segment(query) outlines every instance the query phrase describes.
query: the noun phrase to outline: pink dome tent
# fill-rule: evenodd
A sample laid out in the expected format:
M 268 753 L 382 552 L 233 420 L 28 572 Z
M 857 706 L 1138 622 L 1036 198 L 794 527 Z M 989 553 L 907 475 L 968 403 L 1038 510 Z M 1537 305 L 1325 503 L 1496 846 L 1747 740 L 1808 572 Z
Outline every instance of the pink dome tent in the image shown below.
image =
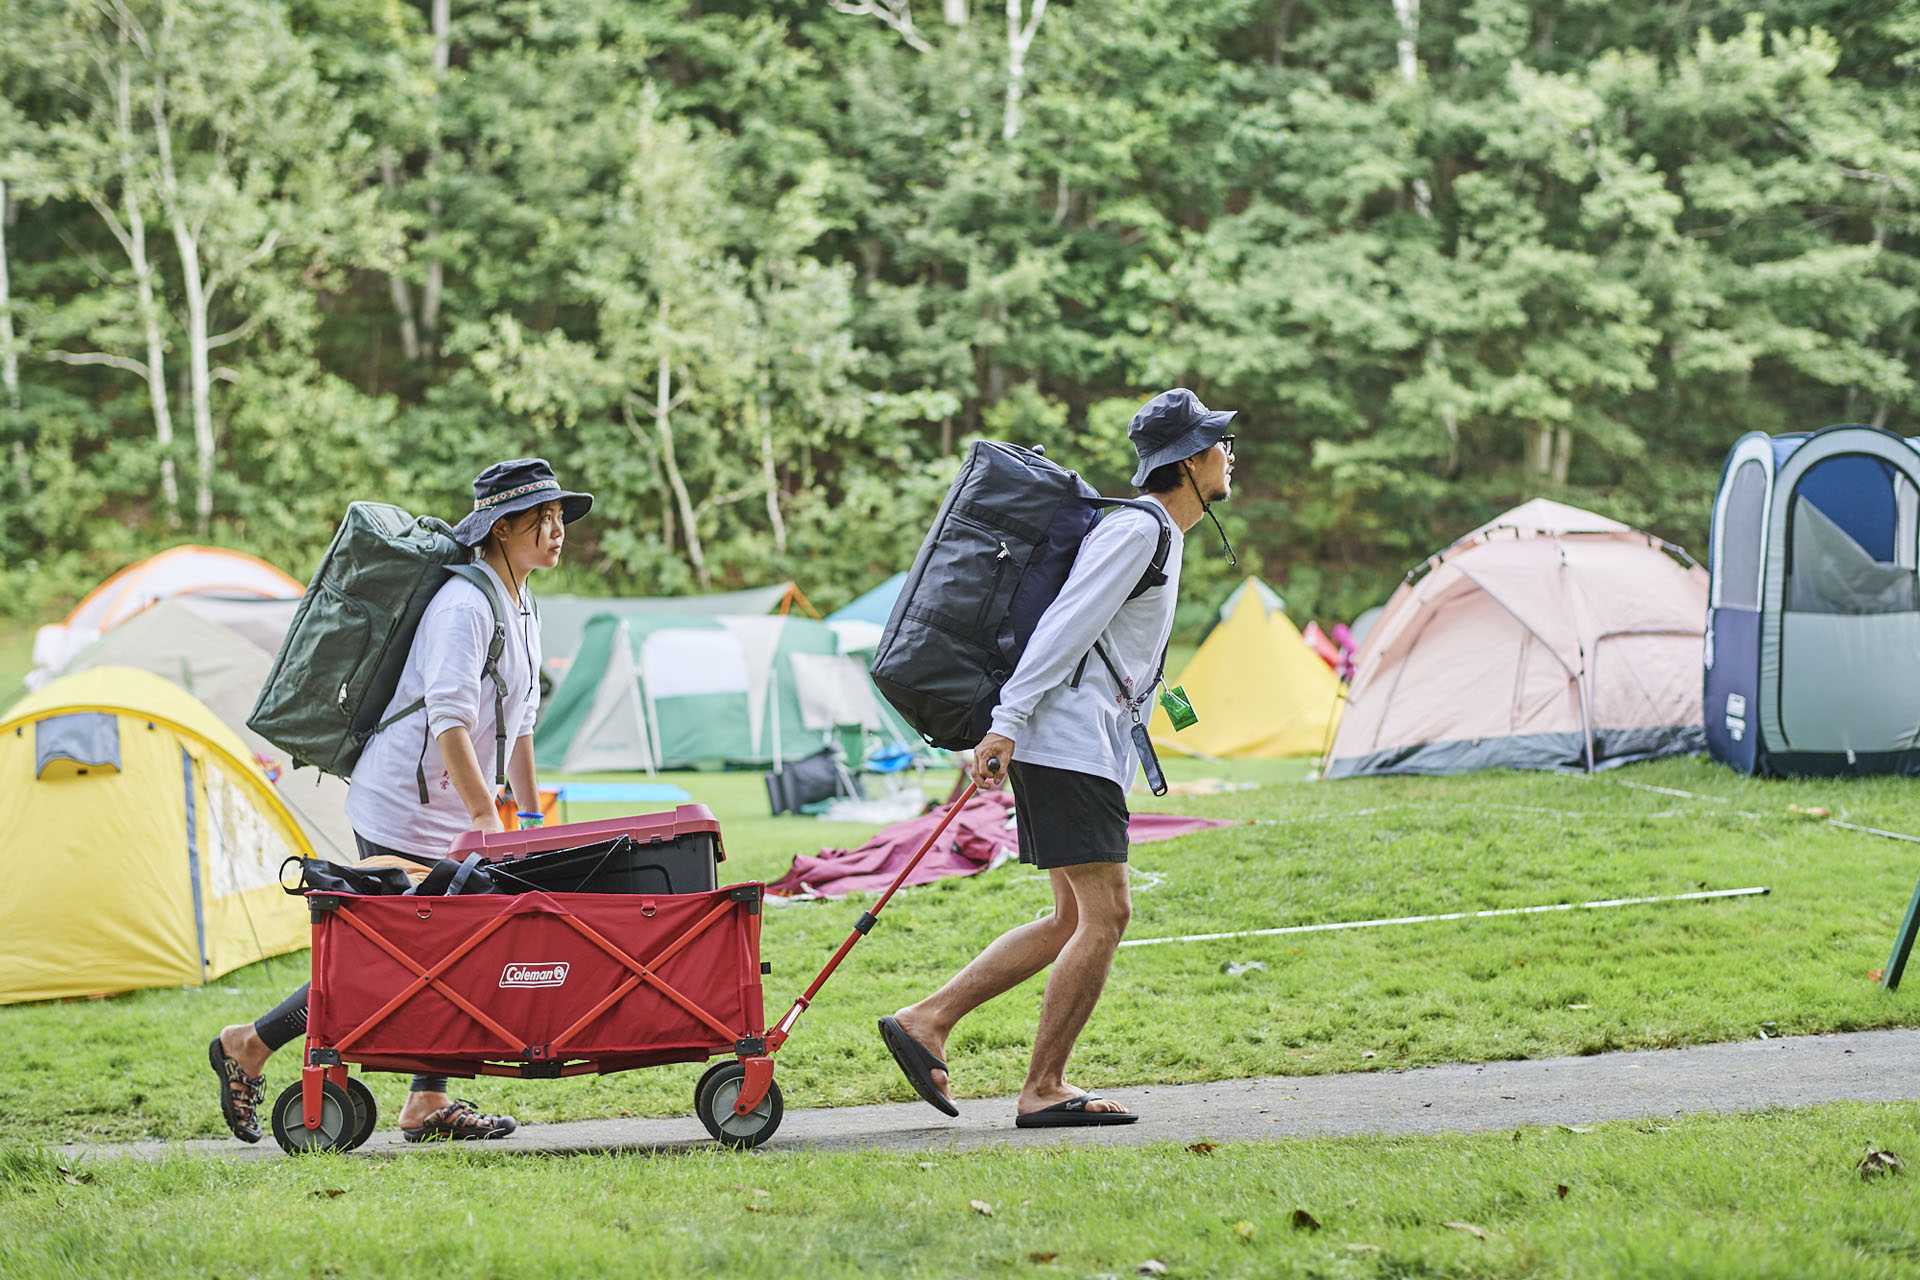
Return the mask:
M 1545 499 L 1506 512 L 1430 558 L 1394 593 L 1361 645 L 1345 709 L 1322 771 L 1329 778 L 1391 773 L 1445 774 L 1490 767 L 1588 771 L 1639 759 L 1703 749 L 1700 691 L 1708 575 L 1683 550 L 1616 521 Z

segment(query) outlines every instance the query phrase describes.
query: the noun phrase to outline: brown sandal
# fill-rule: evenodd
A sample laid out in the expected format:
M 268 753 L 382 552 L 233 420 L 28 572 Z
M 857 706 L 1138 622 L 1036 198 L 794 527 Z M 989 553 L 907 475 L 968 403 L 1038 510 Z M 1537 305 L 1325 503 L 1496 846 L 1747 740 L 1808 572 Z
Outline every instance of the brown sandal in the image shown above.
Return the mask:
M 264 1076 L 246 1076 L 236 1060 L 225 1052 L 220 1036 L 215 1036 L 209 1046 L 210 1065 L 221 1080 L 220 1102 L 223 1117 L 234 1136 L 247 1143 L 257 1143 L 262 1135 L 256 1112 L 264 1097 Z
M 501 1138 L 513 1133 L 518 1126 L 514 1117 L 479 1113 L 472 1102 L 456 1100 L 428 1115 L 419 1127 L 403 1127 L 399 1130 L 406 1142 L 477 1140 Z

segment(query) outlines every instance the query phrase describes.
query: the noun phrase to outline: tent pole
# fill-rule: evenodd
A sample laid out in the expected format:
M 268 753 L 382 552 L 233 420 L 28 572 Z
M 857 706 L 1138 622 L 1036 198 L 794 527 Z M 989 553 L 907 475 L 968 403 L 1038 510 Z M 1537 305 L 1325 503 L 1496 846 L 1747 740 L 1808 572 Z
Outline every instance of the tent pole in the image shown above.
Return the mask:
M 777 661 L 778 653 L 776 648 L 773 662 L 769 664 L 768 677 L 768 699 L 770 704 L 773 759 L 773 768 L 777 773 L 782 766 L 778 668 Z
M 203 892 L 195 794 L 194 762 L 191 753 L 182 745 L 181 754 L 183 768 L 186 838 L 199 970 L 197 985 L 205 985 L 210 965 L 207 950 L 204 917 Z
M 648 731 L 652 739 L 649 752 L 652 763 L 648 772 L 651 777 L 655 767 L 663 764 L 663 747 L 658 724 L 657 707 L 651 691 L 651 682 L 647 675 L 645 644 L 643 640 L 639 658 L 637 675 L 641 690 Z

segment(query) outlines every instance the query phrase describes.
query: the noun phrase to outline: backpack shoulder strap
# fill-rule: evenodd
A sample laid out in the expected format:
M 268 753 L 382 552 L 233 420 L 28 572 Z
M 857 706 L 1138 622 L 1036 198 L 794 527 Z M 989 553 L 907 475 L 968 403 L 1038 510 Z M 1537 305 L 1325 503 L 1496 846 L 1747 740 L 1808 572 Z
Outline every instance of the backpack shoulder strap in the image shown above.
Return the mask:
M 504 651 L 506 635 L 505 609 L 498 590 L 485 570 L 474 563 L 446 565 L 449 573 L 474 585 L 488 602 L 493 616 L 494 626 L 481 674 L 493 682 L 495 694 L 496 785 L 504 785 L 506 756 L 504 713 L 505 680 L 499 669 L 499 661 Z M 428 801 L 423 766 L 416 773 L 423 804 Z
M 1149 510 L 1157 519 L 1159 526 L 1159 539 L 1153 556 L 1127 598 L 1132 600 L 1167 581 L 1165 566 L 1171 550 L 1172 527 L 1170 515 L 1160 503 L 1147 499 L 1116 499 L 1102 498 L 1094 501 L 1109 508 L 1123 506 Z M 1096 651 L 1113 676 L 1117 687 L 1124 688 L 1125 684 L 1100 642 L 1096 641 L 1094 650 L 1081 658 L 1070 681 L 1070 687 L 1078 688 L 1083 679 L 1088 660 Z M 1163 648 L 1160 667 L 1148 689 L 1157 686 L 1164 671 L 1166 652 Z
M 1170 515 L 1160 503 L 1147 498 L 1101 498 L 1094 501 L 1110 510 L 1121 507 L 1145 510 L 1155 516 L 1159 527 L 1159 536 L 1156 548 L 1147 568 L 1129 594 L 1128 599 L 1134 599 L 1155 587 L 1163 585 L 1167 580 L 1165 566 L 1171 550 L 1172 526 Z

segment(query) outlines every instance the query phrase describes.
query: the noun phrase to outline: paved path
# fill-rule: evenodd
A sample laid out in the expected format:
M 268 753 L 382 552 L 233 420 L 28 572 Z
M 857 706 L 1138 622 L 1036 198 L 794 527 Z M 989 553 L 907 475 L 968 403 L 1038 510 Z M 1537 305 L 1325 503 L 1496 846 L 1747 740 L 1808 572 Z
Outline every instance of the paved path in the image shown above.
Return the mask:
M 1468 1132 L 1696 1113 L 1733 1112 L 1844 1101 L 1920 1101 L 1920 1028 L 1738 1042 L 1681 1049 L 1337 1075 L 1262 1078 L 1194 1085 L 1136 1087 L 1106 1091 L 1143 1114 L 1137 1124 L 1093 1129 L 1021 1130 L 1013 1127 L 1013 1099 L 963 1099 L 959 1119 L 948 1119 L 923 1103 L 790 1110 L 766 1149 L 771 1151 L 884 1149 L 963 1151 L 991 1145 L 1112 1144 L 1246 1140 L 1304 1136 Z M 701 1124 L 691 1117 L 593 1120 L 531 1126 L 485 1149 L 564 1153 L 675 1150 L 709 1143 Z M 174 1150 L 239 1159 L 283 1158 L 270 1135 L 254 1147 L 224 1139 L 67 1146 L 68 1153 L 153 1158 Z M 420 1152 L 386 1128 L 360 1149 L 359 1156 Z

